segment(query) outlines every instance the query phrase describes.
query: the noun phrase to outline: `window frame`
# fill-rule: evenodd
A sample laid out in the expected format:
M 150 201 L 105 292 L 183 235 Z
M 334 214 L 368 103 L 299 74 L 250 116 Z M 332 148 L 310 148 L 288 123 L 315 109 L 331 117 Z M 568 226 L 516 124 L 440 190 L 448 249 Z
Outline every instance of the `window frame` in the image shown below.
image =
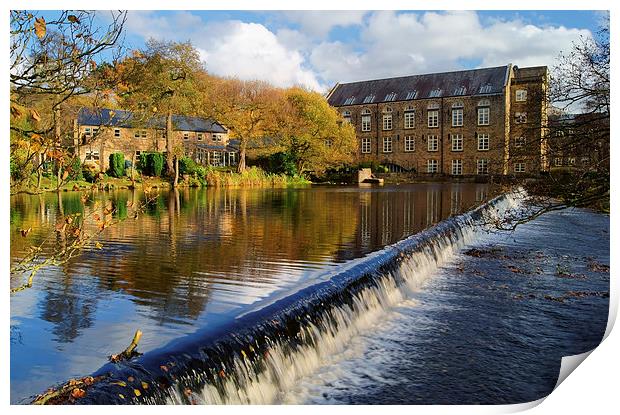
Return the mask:
M 455 176 L 459 176 L 463 175 L 463 160 L 461 159 L 452 159 L 451 164 L 451 175 Z M 456 172 L 454 171 L 457 170 Z
M 480 151 L 489 151 L 490 147 L 490 135 L 487 133 L 478 133 L 477 136 L 477 150 Z M 487 144 L 485 145 L 480 145 L 482 144 Z
M 488 175 L 489 173 L 489 159 L 477 159 L 476 162 L 476 174 L 479 175 Z
M 438 128 L 439 126 L 439 110 L 437 109 L 431 109 L 427 110 L 427 127 L 430 128 Z
M 464 148 L 463 135 L 461 134 L 450 134 L 451 146 L 451 151 L 456 152 L 462 152 Z
M 426 172 L 430 174 L 434 174 L 438 173 L 438 161 L 435 159 L 427 159 L 426 167 Z M 431 168 L 432 165 L 432 170 Z
M 427 138 L 427 151 L 430 152 L 437 152 L 439 149 L 439 140 L 437 135 L 428 135 Z M 431 148 L 431 143 L 435 144 L 432 147 L 434 148 Z
M 391 131 L 393 127 L 393 119 L 391 111 L 390 113 L 384 113 L 382 116 L 382 126 L 383 131 Z
M 407 152 L 415 152 L 415 137 L 411 135 L 404 137 L 404 151 Z
M 403 126 L 404 129 L 411 129 L 415 128 L 415 109 L 405 109 L 403 116 L 404 123 Z
M 515 102 L 526 102 L 527 100 L 527 89 L 517 89 L 515 92 Z
M 393 151 L 393 140 L 392 136 L 384 136 L 382 142 L 383 143 L 382 148 L 382 153 L 392 153 Z
M 371 143 L 371 138 L 369 137 L 363 137 L 361 138 L 361 142 L 360 149 L 362 154 L 370 154 L 372 150 Z

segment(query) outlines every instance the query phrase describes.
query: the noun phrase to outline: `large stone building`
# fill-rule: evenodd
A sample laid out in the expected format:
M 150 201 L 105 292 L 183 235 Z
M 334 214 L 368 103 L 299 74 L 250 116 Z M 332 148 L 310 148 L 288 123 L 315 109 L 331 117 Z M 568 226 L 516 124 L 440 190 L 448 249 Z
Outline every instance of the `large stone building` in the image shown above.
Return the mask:
M 548 71 L 546 67 L 519 68 L 509 64 L 507 66 L 383 79 L 339 84 L 335 85 L 327 96 L 328 102 L 339 110 L 345 121 L 354 125 L 359 142 L 358 156 L 361 162 L 373 161 L 388 166 L 391 171 L 407 171 L 420 174 L 440 174 L 457 176 L 474 175 L 536 175 L 548 169 L 546 152 L 547 104 Z
M 166 117 L 151 117 L 147 119 L 141 119 L 134 113 L 122 110 L 101 109 L 93 110 L 82 108 L 74 121 L 72 142 L 67 144 L 72 147 L 83 163 L 96 163 L 102 171 L 109 167 L 109 154 L 122 152 L 127 160 L 132 160 L 134 155 L 138 156 L 142 152 L 166 152 Z M 182 146 L 184 154 L 204 165 L 221 166 L 237 165 L 238 161 L 238 141 L 229 139 L 227 128 L 215 121 L 204 118 L 172 115 L 172 123 L 174 132 L 173 143 L 175 147 Z

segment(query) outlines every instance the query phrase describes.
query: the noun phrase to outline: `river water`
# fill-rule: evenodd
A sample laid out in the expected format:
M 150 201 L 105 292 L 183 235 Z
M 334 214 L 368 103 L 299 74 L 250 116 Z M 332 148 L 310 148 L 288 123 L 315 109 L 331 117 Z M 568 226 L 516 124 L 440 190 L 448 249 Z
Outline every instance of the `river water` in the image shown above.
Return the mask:
M 489 198 L 488 186 L 480 184 L 422 184 L 378 187 L 316 187 L 297 189 L 216 189 L 161 191 L 138 218 L 128 218 L 100 235 L 101 249 L 92 249 L 62 265 L 41 270 L 32 287 L 11 296 L 11 402 L 24 403 L 51 385 L 95 372 L 106 363 L 108 355 L 124 350 L 137 328 L 144 332 L 138 351 L 145 353 L 140 370 L 144 373 L 149 362 L 176 349 L 189 356 L 191 345 L 226 331 L 264 309 L 273 308 L 306 287 L 329 284 L 331 276 L 364 261 L 385 257 L 380 251 L 447 218 L 478 205 Z M 338 346 L 318 348 L 326 351 L 322 356 L 306 348 L 288 349 L 279 361 L 270 356 L 277 373 L 292 355 L 301 365 L 294 377 L 256 379 L 245 395 L 225 394 L 226 385 L 192 391 L 191 402 L 382 403 L 510 403 L 536 399 L 551 390 L 559 356 L 586 351 L 599 342 L 605 327 L 608 296 L 608 217 L 580 211 L 568 216 L 552 215 L 514 233 L 482 235 L 453 243 L 444 238 L 439 258 L 447 260 L 427 282 L 412 293 L 388 301 L 392 306 L 373 309 L 367 295 L 365 325 L 339 323 L 344 333 Z M 115 218 L 131 216 L 123 206 L 140 204 L 144 197 L 140 192 L 120 191 L 91 193 L 86 201 L 79 192 L 11 198 L 11 259 L 16 263 L 31 245 L 43 244 L 44 253 L 66 243 L 53 229 L 69 215 L 98 213 L 110 199 L 116 207 Z M 480 249 L 471 255 L 450 253 L 455 246 Z M 185 402 L 187 397 L 167 392 L 162 401 Z M 194 359 L 196 370 L 211 358 Z M 238 350 L 228 349 L 227 355 L 241 356 Z M 328 341 L 328 335 L 318 333 L 316 339 Z M 556 301 L 567 293 L 583 293 Z M 504 363 L 508 362 L 511 368 L 502 376 Z M 26 239 L 19 232 L 32 227 Z M 566 232 L 577 240 L 567 244 Z M 25 281 L 13 277 L 12 287 Z M 575 320 L 573 306 L 578 307 L 580 317 Z M 151 371 L 149 379 L 163 378 Z M 381 288 L 378 295 L 394 291 Z
M 56 383 L 92 372 L 106 362 L 108 355 L 124 350 L 137 328 L 144 332 L 139 348 L 142 353 L 161 346 L 172 339 L 227 321 L 254 303 L 333 270 L 346 261 L 363 256 L 426 228 L 443 219 L 480 203 L 489 196 L 485 184 L 430 184 L 386 187 L 320 187 L 294 189 L 184 189 L 177 192 L 160 191 L 156 200 L 136 219 L 131 218 L 105 231 L 99 239 L 104 247 L 86 252 L 68 263 L 38 272 L 32 288 L 11 296 L 11 402 L 20 402 Z M 85 216 L 99 211 L 108 199 L 120 207 L 133 202 L 136 206 L 145 199 L 143 193 L 119 190 L 114 192 L 95 192 L 85 203 L 77 192 L 33 196 L 19 195 L 11 197 L 11 258 L 13 262 L 21 258 L 29 247 L 47 241 L 44 246 L 53 249 L 63 243 L 54 233 L 55 224 L 78 212 Z M 19 229 L 33 229 L 25 239 Z M 13 278 L 10 285 L 17 286 L 25 281 Z M 115 215 L 123 218 L 124 210 L 118 209 Z

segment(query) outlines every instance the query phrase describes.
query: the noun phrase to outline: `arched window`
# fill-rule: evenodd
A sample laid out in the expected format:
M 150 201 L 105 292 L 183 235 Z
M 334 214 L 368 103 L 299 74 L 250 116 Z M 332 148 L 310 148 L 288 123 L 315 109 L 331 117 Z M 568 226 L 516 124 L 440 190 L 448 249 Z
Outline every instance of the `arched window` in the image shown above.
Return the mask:
M 361 114 L 364 115 L 370 115 L 371 113 L 372 112 L 368 109 L 366 108 L 362 110 Z
M 427 109 L 432 110 L 439 109 L 439 104 L 437 103 L 430 103 L 429 105 L 428 103 Z
M 452 104 L 452 108 L 463 108 L 463 106 L 464 106 L 462 102 L 455 102 Z
M 383 109 L 383 113 L 392 113 L 393 111 L 391 107 L 386 107 Z
M 483 99 L 478 102 L 478 107 L 486 107 L 490 106 L 490 101 L 487 99 Z

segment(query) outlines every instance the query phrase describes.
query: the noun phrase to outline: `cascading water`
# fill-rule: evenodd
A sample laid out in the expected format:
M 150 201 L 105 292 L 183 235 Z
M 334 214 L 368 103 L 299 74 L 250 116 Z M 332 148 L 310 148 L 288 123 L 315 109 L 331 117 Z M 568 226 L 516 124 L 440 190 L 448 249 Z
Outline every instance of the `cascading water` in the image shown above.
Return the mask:
M 375 324 L 387 310 L 407 298 L 412 291 L 418 289 L 434 270 L 488 228 L 488 224 L 507 210 L 520 206 L 523 197 L 520 191 L 503 195 L 471 211 L 444 221 L 431 228 L 347 265 L 345 269 L 326 280 L 301 289 L 297 292 L 238 318 L 229 326 L 212 330 L 205 334 L 197 333 L 128 362 L 107 364 L 93 375 L 100 378 L 77 403 L 92 404 L 134 403 L 171 404 L 260 404 L 277 403 L 283 392 L 293 386 L 297 380 L 312 373 L 330 356 L 344 351 L 351 338 Z

